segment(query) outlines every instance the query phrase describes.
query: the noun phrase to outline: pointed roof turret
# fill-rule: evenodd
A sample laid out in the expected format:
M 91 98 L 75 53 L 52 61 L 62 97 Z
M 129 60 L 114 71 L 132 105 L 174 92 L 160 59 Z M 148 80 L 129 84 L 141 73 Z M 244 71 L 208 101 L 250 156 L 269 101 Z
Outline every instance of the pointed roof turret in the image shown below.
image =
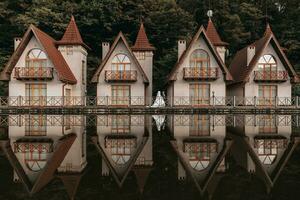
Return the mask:
M 273 32 L 269 23 L 267 23 L 264 35 L 265 36 L 272 34 L 273 34 Z
M 229 44 L 227 43 L 222 41 L 215 27 L 215 26 L 210 17 L 209 16 L 208 24 L 206 29 L 206 33 L 211 42 L 214 46 L 226 46 Z
M 147 36 L 146 33 L 143 23 L 141 23 L 139 31 L 134 45 L 132 48 L 133 51 L 152 51 L 156 49 L 150 44 Z
M 62 173 L 57 176 L 60 178 L 64 185 L 67 193 L 69 197 L 71 200 L 75 199 L 76 194 L 82 177 L 83 173 L 69 173 L 71 174 L 66 173 Z
M 87 48 L 88 48 L 86 44 L 83 41 L 80 33 L 75 20 L 74 16 L 72 14 L 71 19 L 61 40 L 57 42 L 58 44 L 63 45 L 81 45 Z
M 142 194 L 144 190 L 145 184 L 146 186 L 147 179 L 152 169 L 152 166 L 135 166 L 133 169 L 134 172 L 136 176 L 137 182 L 139 189 L 140 193 Z

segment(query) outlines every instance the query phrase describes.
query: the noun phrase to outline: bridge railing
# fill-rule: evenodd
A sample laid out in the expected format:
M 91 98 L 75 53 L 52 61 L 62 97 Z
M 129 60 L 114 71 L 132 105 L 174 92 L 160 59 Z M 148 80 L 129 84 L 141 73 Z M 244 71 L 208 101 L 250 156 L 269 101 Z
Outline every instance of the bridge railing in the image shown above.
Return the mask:
M 100 97 L 92 96 L 88 96 L 84 97 L 80 96 L 70 96 L 66 97 L 54 96 L 34 96 L 30 97 L 18 96 L 12 96 L 8 97 L 0 97 L 0 108 L 7 107 L 62 107 L 123 107 L 168 107 L 187 108 L 206 107 L 210 108 L 219 107 L 225 107 L 223 108 L 234 107 L 238 108 L 247 107 L 270 108 L 280 108 L 285 107 L 296 108 L 300 108 L 300 97 L 237 97 L 233 96 L 225 97 L 216 96 L 208 97 L 200 97 L 178 96 L 172 97 L 168 99 L 167 97 L 162 97 L 158 99 L 156 97 L 134 96 L 98 96 Z

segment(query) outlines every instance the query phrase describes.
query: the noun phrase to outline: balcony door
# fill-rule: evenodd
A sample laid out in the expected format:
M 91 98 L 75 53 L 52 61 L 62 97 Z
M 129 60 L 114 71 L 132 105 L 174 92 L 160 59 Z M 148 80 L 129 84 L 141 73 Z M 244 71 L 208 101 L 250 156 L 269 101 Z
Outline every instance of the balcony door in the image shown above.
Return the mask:
M 190 57 L 190 72 L 193 76 L 194 77 L 204 77 L 208 75 L 209 71 L 210 59 L 208 54 L 205 50 L 201 49 L 195 49 L 197 50 L 193 51 Z
M 117 105 L 128 106 L 130 103 L 130 86 L 128 85 L 112 85 L 112 95 L 111 104 L 113 105 Z
M 258 69 L 260 73 L 259 75 L 262 76 L 259 78 L 264 79 L 272 79 L 276 78 L 277 66 L 277 64 L 275 58 L 271 55 L 263 55 L 259 60 L 258 65 Z
M 26 101 L 26 105 L 33 106 L 44 106 L 46 105 L 47 89 L 47 85 L 45 84 L 26 84 L 25 92 L 26 98 L 25 96 Z
M 259 92 L 258 97 L 259 95 L 258 101 L 258 105 L 269 106 L 275 105 L 276 101 L 277 91 L 277 86 L 275 85 L 259 85 Z
M 111 64 L 112 71 L 117 79 L 122 79 L 126 78 L 126 72 L 129 72 L 130 70 L 131 63 L 129 57 L 127 55 L 123 54 L 118 54 L 113 58 L 112 62 L 112 66 Z
M 198 106 L 205 105 L 209 105 L 210 103 L 210 85 L 208 84 L 190 84 L 189 88 L 190 100 L 190 104 L 193 105 Z

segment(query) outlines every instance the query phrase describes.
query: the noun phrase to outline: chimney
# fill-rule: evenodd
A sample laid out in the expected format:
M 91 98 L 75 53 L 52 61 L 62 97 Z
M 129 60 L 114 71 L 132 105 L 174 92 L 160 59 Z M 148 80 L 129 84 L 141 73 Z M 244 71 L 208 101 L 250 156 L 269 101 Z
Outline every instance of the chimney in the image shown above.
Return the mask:
M 248 67 L 251 61 L 255 55 L 255 46 L 249 46 L 247 49 L 247 65 Z
M 102 61 L 106 56 L 108 52 L 109 52 L 110 46 L 109 42 L 103 42 L 102 45 Z
M 22 39 L 23 38 L 17 37 L 15 38 L 14 39 L 14 50 L 16 50 L 20 43 L 21 43 Z
M 179 40 L 178 43 L 178 60 L 179 60 L 183 53 L 186 49 L 186 41 L 184 40 Z

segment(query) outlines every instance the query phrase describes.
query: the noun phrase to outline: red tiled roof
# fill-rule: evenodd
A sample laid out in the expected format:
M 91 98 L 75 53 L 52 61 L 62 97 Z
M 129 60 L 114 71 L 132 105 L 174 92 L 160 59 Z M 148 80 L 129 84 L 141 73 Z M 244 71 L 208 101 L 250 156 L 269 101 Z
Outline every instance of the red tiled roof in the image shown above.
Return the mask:
M 55 40 L 51 37 L 36 27 L 32 25 L 31 24 L 29 28 L 24 35 L 20 44 L 16 50 L 13 54 L 1 73 L 1 80 L 8 80 L 10 79 L 10 75 L 27 45 L 30 40 L 30 38 L 34 35 L 43 47 L 45 50 L 49 58 L 52 62 L 58 74 L 59 80 L 66 83 L 72 84 L 76 84 L 78 82 L 77 81 L 74 75 L 70 69 L 67 63 L 61 54 L 56 47 L 56 40 Z
M 192 40 L 185 51 L 182 54 L 179 60 L 173 68 L 170 73 L 168 77 L 167 81 L 173 81 L 177 79 L 176 77 L 177 75 L 177 71 L 183 62 L 186 57 L 187 57 L 188 53 L 193 45 L 201 35 L 202 35 L 214 57 L 219 65 L 222 71 L 224 76 L 224 80 L 229 81 L 233 80 L 232 79 L 232 77 L 224 62 L 222 60 L 219 55 L 216 51 L 207 35 L 206 36 L 206 32 L 203 26 L 202 25 L 194 36 Z
M 299 82 L 298 77 L 294 69 L 288 60 L 278 42 L 271 29 L 270 25 L 268 24 L 266 28 L 266 30 L 264 36 L 260 39 L 237 52 L 233 60 L 232 61 L 229 69 L 234 79 L 235 84 L 236 83 L 247 82 L 252 71 L 256 65 L 264 50 L 270 42 L 273 42 L 276 51 L 283 62 L 283 63 L 288 71 L 290 76 L 292 77 L 294 82 Z M 251 61 L 249 62 L 249 66 L 247 66 L 247 50 L 249 46 L 254 46 L 255 48 L 255 54 Z
M 152 51 L 156 49 L 150 44 L 147 36 L 145 30 L 143 23 L 141 23 L 139 31 L 134 45 L 131 49 L 134 51 Z
M 74 16 L 72 16 L 68 26 L 67 27 L 65 32 L 61 40 L 57 42 L 57 44 L 66 45 L 81 45 L 87 48 L 88 48 L 86 44 L 83 41 L 80 33 L 75 20 Z
M 77 83 L 77 81 L 74 75 L 70 69 L 67 63 L 60 52 L 58 50 L 55 45 L 55 40 L 39 29 L 35 27 L 33 27 L 34 32 L 35 32 L 38 39 L 42 44 L 48 56 L 53 63 L 54 66 L 58 73 L 60 81 L 67 82 L 73 84 Z
M 128 44 L 127 41 L 122 32 L 120 32 L 116 38 L 114 42 L 103 60 L 98 68 L 96 72 L 92 78 L 92 82 L 98 82 L 98 78 L 102 70 L 109 59 L 111 55 L 114 51 L 117 45 L 120 40 L 124 43 L 130 55 L 133 59 L 134 63 L 138 66 L 137 67 L 141 74 L 143 79 L 144 83 L 149 83 L 149 80 L 146 74 L 141 66 L 139 62 L 133 53 Z
M 216 29 L 214 24 L 210 18 L 209 19 L 208 24 L 206 29 L 206 33 L 208 37 L 214 46 L 226 46 L 229 44 L 227 43 L 222 41 Z

